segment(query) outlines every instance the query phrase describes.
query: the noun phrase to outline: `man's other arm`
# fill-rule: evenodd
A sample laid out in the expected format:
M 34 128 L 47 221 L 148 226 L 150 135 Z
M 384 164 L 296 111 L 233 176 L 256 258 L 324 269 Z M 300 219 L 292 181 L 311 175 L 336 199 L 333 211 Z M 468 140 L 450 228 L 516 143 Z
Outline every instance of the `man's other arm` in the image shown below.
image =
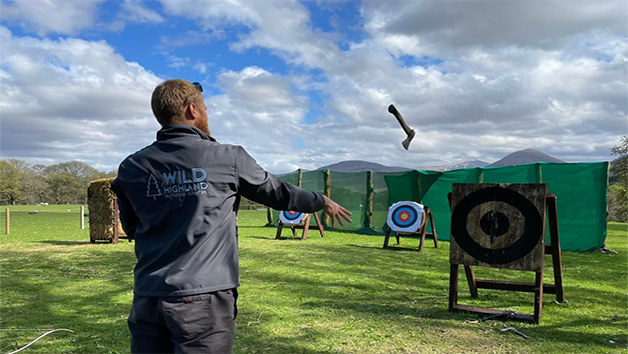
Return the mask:
M 349 218 L 353 214 L 329 198 L 318 193 L 310 192 L 286 182 L 282 181 L 272 174 L 267 172 L 260 166 L 256 162 L 242 147 L 238 147 L 238 153 L 236 171 L 241 194 L 247 198 L 256 202 L 261 203 L 277 210 L 289 210 L 310 213 L 315 212 L 324 208 L 324 212 L 331 217 L 332 227 L 334 227 L 336 220 L 340 225 L 344 226 L 343 220 L 349 222 L 353 221 Z
M 251 200 L 265 205 L 277 210 L 289 210 L 308 213 L 312 213 L 322 209 L 325 205 L 325 200 L 321 194 L 307 191 L 301 188 L 281 180 L 272 174 L 265 171 L 242 147 L 238 147 L 236 171 L 241 195 Z

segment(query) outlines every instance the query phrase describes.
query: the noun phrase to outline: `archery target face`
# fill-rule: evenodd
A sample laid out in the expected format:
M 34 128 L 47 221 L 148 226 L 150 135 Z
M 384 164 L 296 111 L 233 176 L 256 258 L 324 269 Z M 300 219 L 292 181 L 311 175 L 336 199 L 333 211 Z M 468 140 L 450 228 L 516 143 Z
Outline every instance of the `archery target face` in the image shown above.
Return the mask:
M 280 214 L 280 221 L 285 224 L 298 224 L 302 222 L 305 216 L 305 213 L 298 212 L 292 211 L 281 211 Z
M 397 202 L 390 207 L 388 213 L 387 224 L 393 232 L 399 232 L 412 233 L 417 231 L 420 227 L 424 218 L 423 205 L 415 202 Z

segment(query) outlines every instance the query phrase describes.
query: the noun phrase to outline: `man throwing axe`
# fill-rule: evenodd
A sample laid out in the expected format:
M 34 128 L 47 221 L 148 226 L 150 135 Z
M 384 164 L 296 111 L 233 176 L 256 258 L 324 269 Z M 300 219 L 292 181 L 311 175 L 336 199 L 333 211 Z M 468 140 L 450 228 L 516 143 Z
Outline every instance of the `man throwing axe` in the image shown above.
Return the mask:
M 200 84 L 181 80 L 168 80 L 157 86 L 152 95 L 151 105 L 155 117 L 162 126 L 154 143 L 127 157 L 120 165 L 117 178 L 112 182 L 112 188 L 118 198 L 121 223 L 127 235 L 135 240 L 137 263 L 134 270 L 134 299 L 128 321 L 132 353 L 231 353 L 234 338 L 239 270 L 236 216 L 241 196 L 276 209 L 312 213 L 322 209 L 335 222 L 351 221 L 350 212 L 325 196 L 305 190 L 280 180 L 263 169 L 242 147 L 218 143 L 211 135 L 208 126 L 208 118 Z

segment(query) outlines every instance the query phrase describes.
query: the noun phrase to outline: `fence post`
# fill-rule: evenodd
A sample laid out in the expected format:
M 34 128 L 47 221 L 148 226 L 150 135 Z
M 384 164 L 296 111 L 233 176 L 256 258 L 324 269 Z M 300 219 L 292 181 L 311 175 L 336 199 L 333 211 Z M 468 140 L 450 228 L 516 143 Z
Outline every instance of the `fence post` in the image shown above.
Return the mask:
M 365 215 L 364 228 L 373 228 L 372 215 L 373 217 L 373 206 L 374 192 L 373 175 L 373 171 L 367 171 L 367 175 L 366 202 Z
M 329 198 L 331 198 L 331 188 L 330 171 L 329 169 L 325 169 L 324 171 L 323 169 L 324 185 L 324 195 L 328 197 Z M 323 214 L 323 224 L 326 228 L 330 223 L 330 220 L 328 215 L 324 213 Z
M 267 224 L 264 226 L 274 226 L 274 223 L 272 215 L 272 208 L 268 207 L 267 207 Z
M 302 169 L 298 169 L 298 174 L 297 183 L 298 187 L 302 187 L 302 180 L 303 176 Z
M 83 229 L 84 229 L 84 206 L 81 206 L 80 211 L 80 228 Z
M 10 210 L 8 207 L 6 210 L 6 235 L 9 235 L 10 233 Z

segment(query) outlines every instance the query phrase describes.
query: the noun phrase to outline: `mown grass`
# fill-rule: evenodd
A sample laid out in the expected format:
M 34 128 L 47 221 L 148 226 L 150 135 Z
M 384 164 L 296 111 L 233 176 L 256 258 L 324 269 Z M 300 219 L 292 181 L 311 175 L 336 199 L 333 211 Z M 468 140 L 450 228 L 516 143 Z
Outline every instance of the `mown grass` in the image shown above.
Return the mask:
M 422 253 L 381 249 L 383 237 L 328 231 L 324 240 L 311 230 L 306 242 L 292 238 L 274 240 L 276 229 L 259 227 L 265 223 L 264 211 L 241 211 L 239 216 L 241 281 L 235 353 L 302 353 L 307 354 L 354 353 L 626 353 L 628 344 L 628 233 L 626 224 L 610 223 L 607 245 L 620 254 L 604 254 L 597 251 L 562 254 L 567 303 L 558 304 L 551 295 L 544 296 L 543 319 L 540 325 L 501 321 L 475 322 L 476 315 L 448 313 L 449 243 L 441 242 L 438 250 L 429 242 Z M 127 353 L 129 339 L 126 321 L 132 297 L 133 244 L 123 241 L 117 244 L 90 244 L 88 230 L 78 229 L 78 206 L 60 206 L 57 213 L 12 213 L 10 236 L 0 236 L 1 329 L 68 328 L 76 333 L 55 333 L 34 344 L 24 353 Z M 462 279 L 459 303 L 532 313 L 532 294 L 481 290 L 479 299 L 471 299 Z M 0 331 L 0 353 L 7 353 L 26 344 L 43 332 L 27 331 Z M 532 281 L 533 273 L 476 268 L 476 277 Z M 497 329 L 514 326 L 532 338 L 527 340 Z M 551 261 L 547 257 L 545 281 L 552 282 Z M 402 239 L 402 246 L 417 246 L 418 240 Z M 37 207 L 21 207 L 30 211 Z

